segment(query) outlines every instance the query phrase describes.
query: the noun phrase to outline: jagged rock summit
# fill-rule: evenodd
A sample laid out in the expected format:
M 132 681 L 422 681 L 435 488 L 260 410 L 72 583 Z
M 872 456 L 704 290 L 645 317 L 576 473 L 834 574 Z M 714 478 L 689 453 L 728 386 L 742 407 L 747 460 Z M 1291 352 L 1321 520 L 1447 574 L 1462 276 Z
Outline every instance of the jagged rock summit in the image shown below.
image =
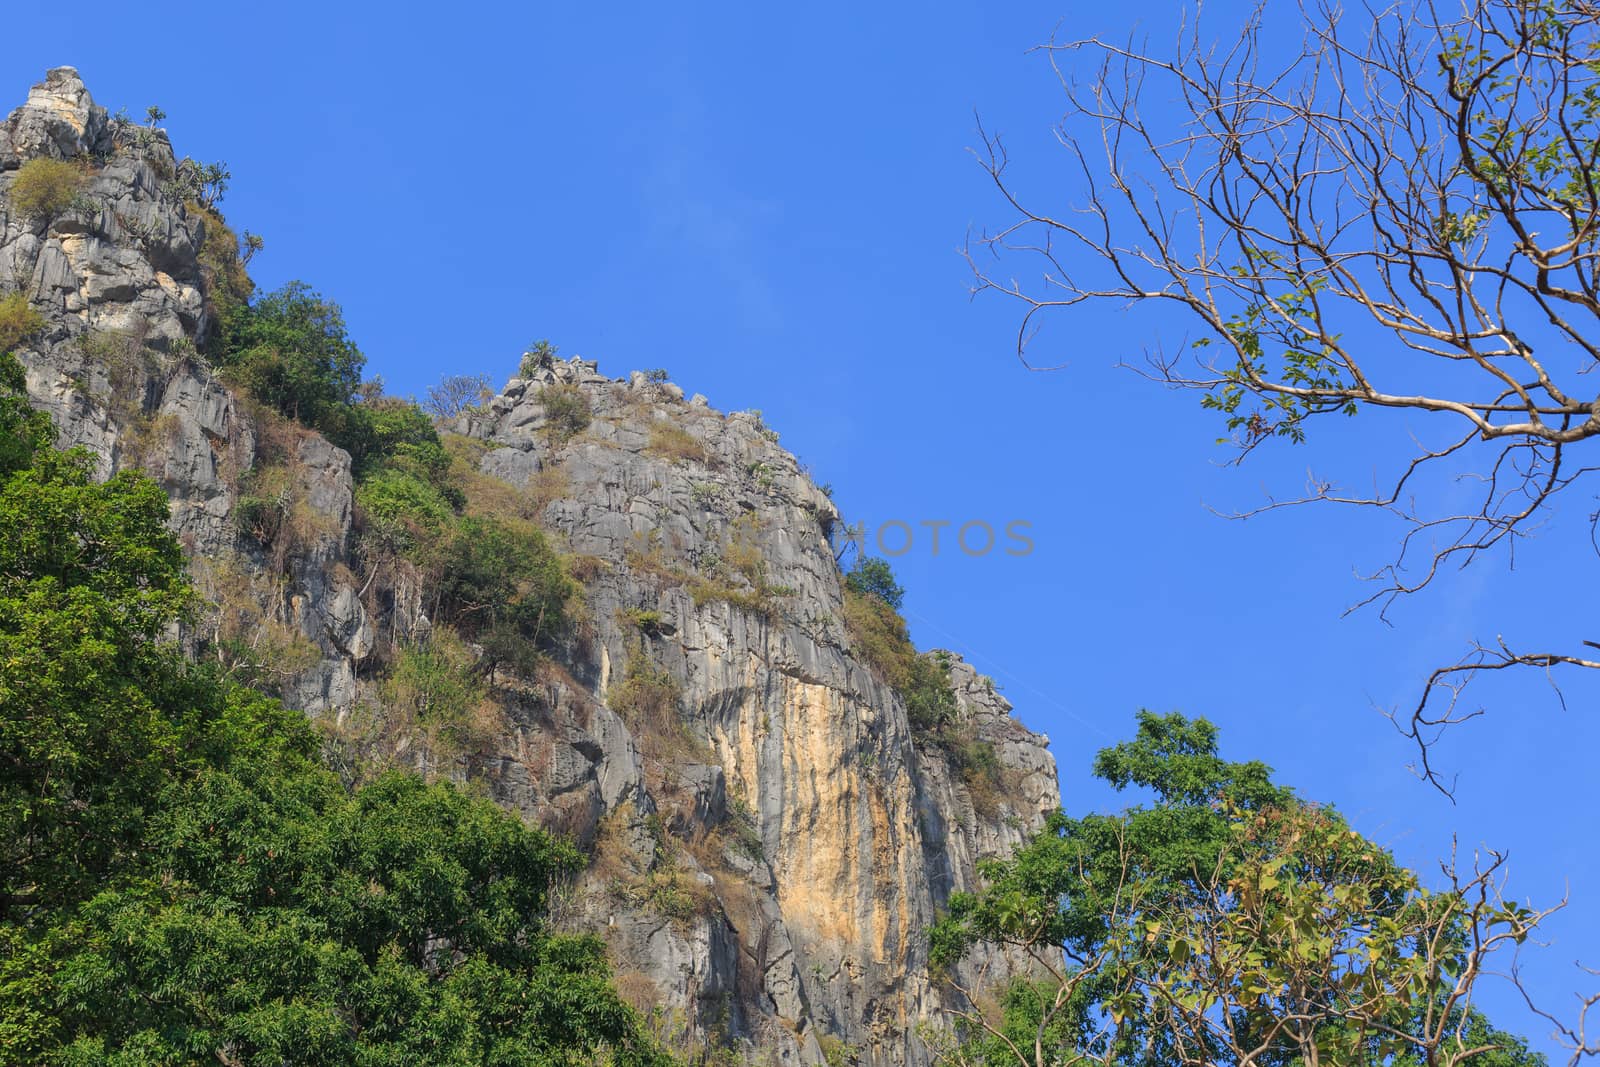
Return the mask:
M 923 1065 L 930 1059 L 918 1027 L 939 1024 L 957 995 L 928 976 L 926 931 L 951 893 L 974 886 L 976 861 L 1010 851 L 1060 803 L 1048 741 L 1023 727 L 991 684 L 953 653 L 932 653 L 953 694 L 952 731 L 994 755 L 998 769 L 984 780 L 912 717 L 846 622 L 846 592 L 828 531 L 841 520 L 833 504 L 755 413 L 722 414 L 656 374 L 609 378 L 591 361 L 534 358 L 495 396 L 438 427 L 467 484 L 470 510 L 537 524 L 560 548 L 581 589 L 577 626 L 525 676 L 495 671 L 489 709 L 465 747 L 445 752 L 423 730 L 370 733 L 395 655 L 438 631 L 430 617 L 439 575 L 374 545 L 347 454 L 314 432 L 274 416 L 229 385 L 207 359 L 218 280 L 204 250 L 226 232 L 220 217 L 192 202 L 171 180 L 176 163 L 165 135 L 108 120 L 71 67 L 53 69 L 0 130 L 0 289 L 22 292 L 43 324 L 17 345 L 34 402 L 54 416 L 64 443 L 87 445 L 105 473 L 136 466 L 158 479 L 172 499 L 172 522 L 214 612 L 184 637 L 199 655 L 230 647 L 287 650 L 262 678 L 352 750 L 355 738 L 420 773 L 477 781 L 505 806 L 572 837 L 592 858 L 556 918 L 607 940 L 622 989 L 684 1047 L 724 1046 L 746 1062 L 824 1064 L 826 1048 L 869 1065 Z M 16 210 L 10 191 L 21 166 L 38 157 L 82 161 L 84 184 L 69 206 L 45 219 Z M 274 523 L 254 522 L 267 484 Z M 558 426 L 561 409 L 584 411 L 582 426 Z M 1015 960 L 973 960 L 1001 975 Z
M 109 148 L 109 117 L 106 109 L 95 104 L 75 68 L 62 65 L 49 71 L 44 82 L 33 87 L 25 104 L 12 112 L 0 132 L 0 170 L 16 168 L 25 159 L 42 155 L 63 159 L 95 154 Z

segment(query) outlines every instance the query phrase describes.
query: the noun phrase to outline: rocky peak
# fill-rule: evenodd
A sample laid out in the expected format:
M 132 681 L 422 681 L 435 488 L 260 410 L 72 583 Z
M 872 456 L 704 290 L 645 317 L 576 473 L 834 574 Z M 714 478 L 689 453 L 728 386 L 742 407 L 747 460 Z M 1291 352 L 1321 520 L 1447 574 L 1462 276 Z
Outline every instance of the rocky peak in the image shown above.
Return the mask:
M 954 654 L 934 655 L 948 677 L 965 739 L 993 749 L 999 771 L 982 781 L 911 723 L 904 702 L 848 631 L 842 576 L 828 535 L 840 513 L 757 412 L 720 413 L 655 372 L 608 378 L 592 360 L 530 359 L 495 397 L 438 428 L 489 504 L 543 529 L 565 554 L 582 586 L 582 626 L 528 678 L 499 676 L 487 719 L 469 749 L 440 759 L 423 736 L 395 738 L 392 756 L 428 773 L 468 778 L 529 819 L 571 835 L 593 858 L 560 921 L 605 938 L 625 993 L 700 1052 L 725 1048 L 744 1061 L 823 1065 L 826 1050 L 849 1050 L 862 1067 L 919 1067 L 930 1060 L 918 1027 L 939 1022 L 951 996 L 928 975 L 926 931 L 952 892 L 974 887 L 978 860 L 1010 851 L 1060 803 L 1048 742 L 1019 724 L 994 686 Z M 137 465 L 162 482 L 201 589 L 216 610 L 194 642 L 227 638 L 286 651 L 273 688 L 337 735 L 381 705 L 386 657 L 431 633 L 432 578 L 401 558 L 374 558 L 364 549 L 349 456 L 309 429 L 264 417 L 196 352 L 207 328 L 207 275 L 199 261 L 211 220 L 168 186 L 173 157 L 162 133 L 110 123 L 71 68 L 56 68 L 0 129 L 0 286 L 24 292 L 43 327 L 17 347 L 34 401 L 54 416 L 64 442 L 88 446 L 104 473 Z M 53 218 L 23 216 L 9 196 L 22 160 L 86 157 L 81 195 Z M 285 532 L 268 543 L 250 532 L 245 501 L 266 470 Z M 979 961 L 999 974 L 1007 960 Z
M 62 65 L 49 71 L 44 81 L 32 87 L 26 103 L 12 112 L 0 130 L 0 169 L 13 169 L 27 159 L 39 156 L 67 159 L 104 152 L 108 148 L 111 135 L 108 111 L 95 103 L 75 68 Z

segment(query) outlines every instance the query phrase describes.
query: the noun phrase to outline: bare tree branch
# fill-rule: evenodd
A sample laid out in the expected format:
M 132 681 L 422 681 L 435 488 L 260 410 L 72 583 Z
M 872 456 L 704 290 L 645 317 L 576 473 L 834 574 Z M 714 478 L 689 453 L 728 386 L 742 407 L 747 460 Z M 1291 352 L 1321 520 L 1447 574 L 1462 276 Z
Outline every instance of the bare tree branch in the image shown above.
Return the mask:
M 1242 518 L 1293 505 L 1331 503 L 1379 510 L 1399 520 L 1403 531 L 1392 560 L 1367 575 L 1374 589 L 1354 606 L 1379 610 L 1492 552 L 1511 560 L 1518 542 L 1538 532 L 1552 501 L 1597 470 L 1567 450 L 1600 435 L 1600 389 L 1589 375 L 1600 362 L 1600 18 L 1590 0 L 1468 0 L 1458 6 L 1415 0 L 1345 14 L 1330 0 L 1300 0 L 1300 47 L 1286 49 L 1267 24 L 1284 10 L 1261 3 L 1242 28 L 1210 38 L 1187 16 L 1169 52 L 1096 37 L 1041 45 L 1067 103 L 1057 133 L 1078 188 L 1068 209 L 1044 210 L 1015 191 L 1002 139 L 981 127 L 977 158 L 1014 216 L 997 229 L 972 235 L 966 249 L 978 292 L 998 291 L 1023 306 L 1016 348 L 1025 365 L 1047 319 L 1091 305 L 1176 307 L 1200 328 L 1178 353 L 1147 352 L 1135 369 L 1166 385 L 1194 391 L 1219 416 L 1242 461 L 1269 440 L 1301 441 L 1329 416 L 1409 417 L 1415 446 L 1384 480 L 1363 491 L 1311 473 L 1305 493 L 1231 515 Z M 1424 775 L 1446 789 L 1427 757 L 1439 729 L 1477 714 L 1458 710 L 1462 684 L 1484 670 L 1600 666 L 1576 650 L 1514 651 L 1499 637 L 1430 675 L 1414 708 L 1395 719 L 1422 750 Z

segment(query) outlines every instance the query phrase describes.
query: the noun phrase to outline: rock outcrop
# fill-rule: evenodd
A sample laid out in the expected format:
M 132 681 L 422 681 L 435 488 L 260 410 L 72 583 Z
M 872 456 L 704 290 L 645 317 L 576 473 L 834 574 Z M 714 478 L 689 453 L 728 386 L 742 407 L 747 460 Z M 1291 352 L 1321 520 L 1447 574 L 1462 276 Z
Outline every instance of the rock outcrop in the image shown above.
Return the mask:
M 999 777 L 972 781 L 940 745 L 913 730 L 900 697 L 856 650 L 844 623 L 844 588 L 829 536 L 840 515 L 755 413 L 721 414 L 671 384 L 639 374 L 613 380 L 590 362 L 545 360 L 478 408 L 442 427 L 559 542 L 583 578 L 583 626 L 532 678 L 497 677 L 498 721 L 469 753 L 431 764 L 420 740 L 412 751 L 425 770 L 481 780 L 499 802 L 574 838 L 594 859 L 560 905 L 558 922 L 599 932 L 609 943 L 624 992 L 688 1041 L 726 1044 L 751 1061 L 822 1064 L 824 1039 L 868 1065 L 927 1063 L 918 1027 L 938 1024 L 951 995 L 928 976 L 926 931 L 951 893 L 973 886 L 977 861 L 1013 849 L 1059 802 L 1047 740 L 1022 728 L 991 684 L 953 653 L 934 653 L 950 678 L 965 735 L 998 755 Z M 105 473 L 136 464 L 159 478 L 173 500 L 173 524 L 218 612 L 191 640 L 201 650 L 239 627 L 300 651 L 275 684 L 286 700 L 338 728 L 373 698 L 371 679 L 383 649 L 428 633 L 426 578 L 402 566 L 376 573 L 360 553 L 349 456 L 312 432 L 263 423 L 199 356 L 213 324 L 202 251 L 217 219 L 172 188 L 176 159 L 160 131 L 131 131 L 96 106 L 71 68 L 57 68 L 0 129 L 0 287 L 24 291 L 45 327 L 18 347 L 35 401 L 54 416 L 64 442 L 89 447 Z M 71 206 L 48 219 L 14 211 L 9 188 L 23 162 L 43 156 L 81 162 L 88 176 Z M 297 536 L 274 547 L 249 536 L 241 507 L 252 472 L 269 453 L 284 479 L 274 491 L 292 504 Z M 648 671 L 672 697 L 670 716 L 646 715 L 616 698 L 635 671 Z M 591 417 L 580 433 L 553 432 L 551 391 L 580 396 Z

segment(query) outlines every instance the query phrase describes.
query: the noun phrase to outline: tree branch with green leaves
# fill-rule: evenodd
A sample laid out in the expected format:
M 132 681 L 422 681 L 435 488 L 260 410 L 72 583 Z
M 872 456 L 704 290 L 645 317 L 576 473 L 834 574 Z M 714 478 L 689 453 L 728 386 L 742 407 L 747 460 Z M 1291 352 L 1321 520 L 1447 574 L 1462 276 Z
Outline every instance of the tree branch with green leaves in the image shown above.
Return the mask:
M 1348 1063 L 1525 1065 L 1543 1062 L 1518 1039 L 1494 1028 L 1475 1005 L 1479 987 L 1559 906 L 1534 910 L 1502 896 L 1505 856 L 1490 851 L 1464 867 L 1448 862 L 1432 888 L 1347 824 L 1335 811 L 1306 802 L 1273 782 L 1263 764 L 1225 762 L 1217 753 L 1215 728 L 1205 721 L 1141 713 L 1137 738 L 1099 753 L 1095 772 L 1118 788 L 1134 786 L 1153 790 L 1156 802 L 1115 815 L 1055 816 L 1040 835 L 1008 860 L 987 863 L 980 892 L 957 896 L 933 935 L 933 959 L 947 971 L 976 945 L 995 947 L 1035 960 L 1034 975 L 1000 991 L 999 1011 L 955 1010 L 961 1037 L 945 1058 L 962 1065 L 1120 1064 L 1140 1067 Z M 958 989 L 967 1003 L 982 1004 L 981 989 Z
M 1369 575 L 1380 612 L 1449 571 L 1531 536 L 1554 498 L 1595 471 L 1585 442 L 1600 434 L 1600 391 L 1588 377 L 1600 358 L 1600 17 L 1590 0 L 1476 0 L 1448 7 L 1421 0 L 1348 13 L 1326 0 L 1303 0 L 1297 10 L 1261 3 L 1243 25 L 1211 38 L 1186 17 L 1171 50 L 1096 38 L 1043 45 L 1064 94 L 1067 114 L 1056 131 L 1078 191 L 1068 206 L 1048 209 L 1019 191 L 1002 138 L 983 131 L 978 157 L 1013 216 L 968 242 L 976 292 L 998 291 L 1023 305 L 1016 352 L 1030 368 L 1039 326 L 1092 305 L 1173 308 L 1197 333 L 1178 348 L 1147 352 L 1138 369 L 1166 385 L 1194 391 L 1218 416 L 1239 461 L 1270 441 L 1300 442 L 1329 417 L 1405 415 L 1416 445 L 1366 490 L 1313 474 L 1303 491 L 1233 515 L 1239 517 L 1306 503 L 1336 503 L 1386 511 L 1404 528 L 1395 556 Z M 1424 752 L 1423 774 L 1448 789 L 1425 757 L 1441 729 L 1474 714 L 1459 704 L 1459 683 L 1484 668 L 1600 666 L 1580 649 L 1529 650 L 1499 641 L 1482 643 L 1428 679 L 1416 705 L 1395 718 Z M 1299 32 L 1298 48 L 1282 41 L 1284 11 Z

